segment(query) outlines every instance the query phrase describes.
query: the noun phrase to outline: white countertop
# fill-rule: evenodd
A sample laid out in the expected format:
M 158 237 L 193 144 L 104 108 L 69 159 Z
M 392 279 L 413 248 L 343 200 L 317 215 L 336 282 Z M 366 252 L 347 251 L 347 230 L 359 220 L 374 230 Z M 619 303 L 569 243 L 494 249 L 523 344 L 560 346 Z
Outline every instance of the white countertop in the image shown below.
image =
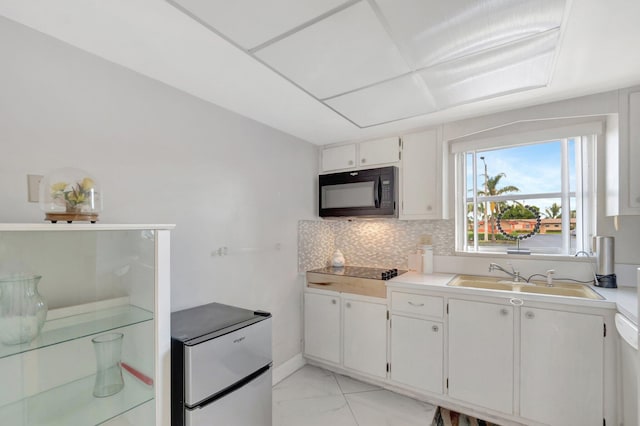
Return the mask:
M 527 294 L 527 299 L 550 302 L 554 300 L 562 299 L 561 303 L 568 304 L 612 309 L 616 309 L 634 323 L 638 325 L 638 299 L 636 287 L 620 287 L 616 289 L 606 289 L 590 286 L 596 292 L 605 299 L 599 300 L 571 297 L 553 296 L 541 294 Z M 387 281 L 387 286 L 391 288 L 414 290 L 441 290 L 462 294 L 499 296 L 514 293 L 499 290 L 495 290 L 461 287 L 455 287 L 447 285 L 457 274 L 443 274 L 445 273 L 424 274 L 411 271 Z
M 591 286 L 595 291 L 608 300 L 616 303 L 617 310 L 635 324 L 638 325 L 638 295 L 636 287 L 619 287 L 616 289 L 608 289 L 595 287 Z

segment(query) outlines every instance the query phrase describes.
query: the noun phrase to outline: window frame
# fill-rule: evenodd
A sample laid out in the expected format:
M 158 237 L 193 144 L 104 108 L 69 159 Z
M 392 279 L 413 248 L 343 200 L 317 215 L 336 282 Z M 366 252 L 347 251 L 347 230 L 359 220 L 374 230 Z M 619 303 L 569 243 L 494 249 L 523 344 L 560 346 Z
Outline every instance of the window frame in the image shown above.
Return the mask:
M 591 239 L 595 235 L 597 214 L 597 145 L 605 131 L 605 117 L 582 117 L 575 119 L 538 120 L 533 122 L 515 123 L 453 140 L 448 141 L 453 159 L 455 197 L 454 201 L 455 221 L 455 253 L 462 255 L 494 255 L 509 256 L 506 250 L 498 250 L 494 247 L 478 249 L 478 202 L 525 200 L 548 198 L 561 198 L 561 206 L 571 206 L 570 200 L 575 198 L 576 222 L 575 248 L 570 246 L 571 236 L 571 215 L 563 215 L 561 228 L 569 230 L 562 233 L 562 245 L 558 252 L 532 250 L 531 255 L 538 256 L 573 256 L 581 251 L 591 252 Z M 563 183 L 560 192 L 527 194 L 519 193 L 488 197 L 479 196 L 476 191 L 481 185 L 478 173 L 479 169 L 477 153 L 497 149 L 565 140 L 561 144 L 563 158 L 561 175 Z M 569 187 L 569 165 L 567 151 L 568 141 L 575 138 L 575 169 L 576 177 L 574 192 Z M 467 202 L 474 204 L 474 238 L 473 245 L 468 244 Z M 466 158 L 468 153 L 473 154 L 473 185 L 476 189 L 470 197 L 467 192 L 467 169 Z

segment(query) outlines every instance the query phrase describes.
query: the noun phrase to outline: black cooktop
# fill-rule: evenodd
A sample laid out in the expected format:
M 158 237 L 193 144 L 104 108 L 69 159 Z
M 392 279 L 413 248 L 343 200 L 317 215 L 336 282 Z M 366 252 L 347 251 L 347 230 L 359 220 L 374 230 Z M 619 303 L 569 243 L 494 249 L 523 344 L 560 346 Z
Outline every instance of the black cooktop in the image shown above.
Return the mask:
M 370 279 L 387 280 L 407 272 L 406 270 L 375 268 L 356 266 L 345 266 L 340 268 L 330 267 L 321 268 L 309 271 L 307 272 L 328 274 Z

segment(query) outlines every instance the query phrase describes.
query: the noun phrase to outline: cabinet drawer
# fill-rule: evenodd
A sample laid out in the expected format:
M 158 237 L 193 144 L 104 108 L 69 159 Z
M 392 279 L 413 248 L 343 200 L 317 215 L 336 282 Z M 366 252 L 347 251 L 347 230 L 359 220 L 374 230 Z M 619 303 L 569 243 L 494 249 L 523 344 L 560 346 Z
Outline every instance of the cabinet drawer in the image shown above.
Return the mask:
M 391 309 L 395 312 L 402 312 L 440 318 L 443 316 L 443 298 L 439 297 L 423 295 L 398 292 L 392 292 L 391 297 Z

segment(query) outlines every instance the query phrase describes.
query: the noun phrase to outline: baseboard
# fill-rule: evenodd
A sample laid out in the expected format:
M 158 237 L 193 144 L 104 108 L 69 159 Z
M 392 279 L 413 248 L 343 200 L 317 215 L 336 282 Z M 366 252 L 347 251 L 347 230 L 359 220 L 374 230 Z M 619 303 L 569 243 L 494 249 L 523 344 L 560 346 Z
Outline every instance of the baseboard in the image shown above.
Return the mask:
M 304 366 L 306 362 L 301 353 L 299 353 L 283 363 L 277 367 L 274 368 L 273 372 L 272 381 L 273 385 L 275 385 L 296 371 Z

